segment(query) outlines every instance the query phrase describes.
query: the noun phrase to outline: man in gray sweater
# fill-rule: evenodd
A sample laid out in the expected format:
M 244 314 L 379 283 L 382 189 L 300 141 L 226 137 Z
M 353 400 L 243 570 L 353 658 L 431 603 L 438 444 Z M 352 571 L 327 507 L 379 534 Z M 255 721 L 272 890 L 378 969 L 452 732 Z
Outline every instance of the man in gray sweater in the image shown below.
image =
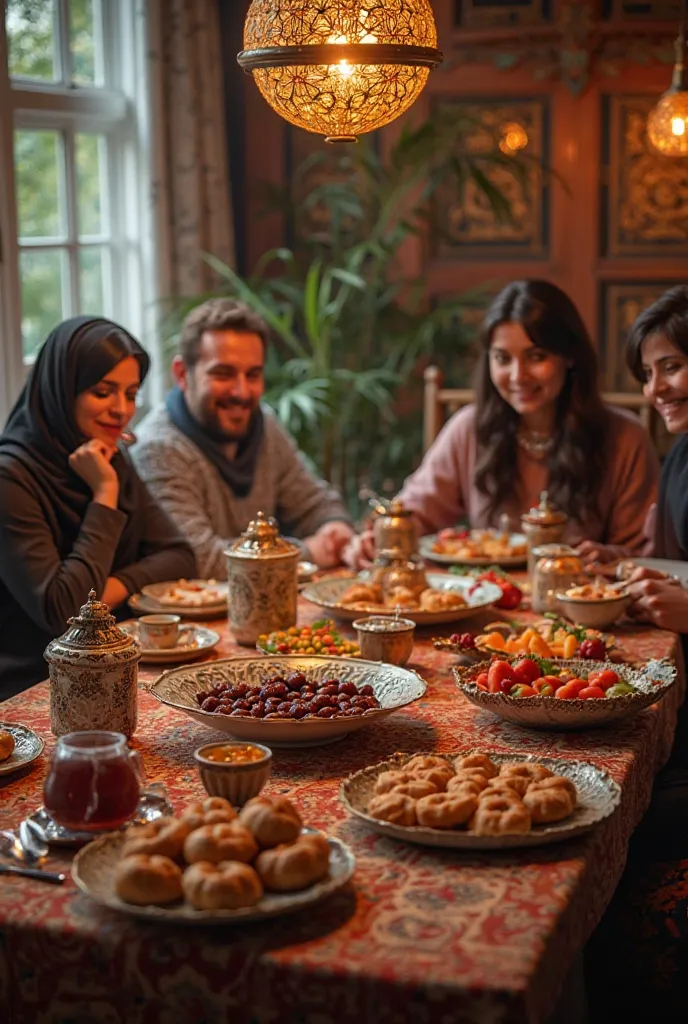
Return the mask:
M 176 383 L 164 405 L 150 412 L 136 428 L 137 442 L 131 451 L 138 471 L 157 501 L 170 515 L 194 549 L 201 577 L 226 578 L 224 551 L 232 539 L 240 535 L 259 510 L 276 517 L 282 533 L 304 540 L 304 555 L 326 569 L 341 563 L 341 552 L 354 533 L 347 512 L 336 492 L 310 473 L 295 444 L 270 409 L 261 403 L 264 387 L 264 364 L 268 333 L 264 321 L 243 304 L 231 299 L 212 299 L 189 313 L 182 328 L 179 354 L 173 359 L 172 370 Z

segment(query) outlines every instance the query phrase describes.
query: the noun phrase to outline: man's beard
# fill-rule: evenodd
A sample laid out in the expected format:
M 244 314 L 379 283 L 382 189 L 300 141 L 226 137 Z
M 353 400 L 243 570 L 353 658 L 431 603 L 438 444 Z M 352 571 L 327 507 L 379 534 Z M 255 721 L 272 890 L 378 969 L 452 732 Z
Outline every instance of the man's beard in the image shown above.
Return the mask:
M 202 402 L 199 406 L 194 401 L 193 406 L 189 405 L 190 411 L 209 438 L 217 443 L 226 444 L 241 442 L 249 432 L 255 415 L 256 407 L 255 402 L 233 399 L 219 403 L 215 403 L 211 406 L 208 402 Z M 225 409 L 238 408 L 249 410 L 251 414 L 246 427 L 240 431 L 227 431 L 221 427 L 219 417 L 216 411 L 217 407 Z

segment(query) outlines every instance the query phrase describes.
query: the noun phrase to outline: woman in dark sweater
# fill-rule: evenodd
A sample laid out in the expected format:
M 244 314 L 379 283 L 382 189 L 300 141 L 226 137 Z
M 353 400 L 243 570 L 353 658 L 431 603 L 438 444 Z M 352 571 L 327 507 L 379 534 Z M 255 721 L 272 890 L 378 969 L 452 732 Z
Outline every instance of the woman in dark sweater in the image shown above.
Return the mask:
M 129 595 L 148 583 L 194 575 L 194 554 L 141 482 L 121 442 L 122 433 L 134 413 L 136 394 L 149 368 L 149 357 L 134 338 L 116 324 L 102 318 L 80 317 L 63 322 L 48 336 L 0 438 L 0 701 L 47 677 L 43 653 L 48 641 L 64 631 L 68 618 L 76 613 L 92 589 L 114 609 L 123 605 Z

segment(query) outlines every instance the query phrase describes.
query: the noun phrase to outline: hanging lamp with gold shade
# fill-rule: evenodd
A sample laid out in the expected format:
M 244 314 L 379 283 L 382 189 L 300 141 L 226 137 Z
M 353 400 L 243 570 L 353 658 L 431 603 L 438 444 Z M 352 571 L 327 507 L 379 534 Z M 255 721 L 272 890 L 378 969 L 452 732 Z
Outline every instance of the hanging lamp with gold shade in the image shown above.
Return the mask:
M 678 36 L 675 43 L 676 58 L 674 66 L 671 86 L 660 98 L 648 117 L 647 130 L 650 141 L 657 150 L 667 156 L 688 156 L 688 76 L 686 72 L 686 24 L 688 9 L 688 0 L 683 0 L 681 21 Z
M 252 74 L 260 91 L 272 108 L 289 122 L 311 132 L 323 134 L 329 142 L 354 142 L 359 135 L 379 128 L 401 115 L 416 101 L 427 81 L 430 71 L 443 60 L 437 45 L 437 33 L 430 0 L 252 0 L 245 22 L 243 51 L 236 58 L 243 69 Z

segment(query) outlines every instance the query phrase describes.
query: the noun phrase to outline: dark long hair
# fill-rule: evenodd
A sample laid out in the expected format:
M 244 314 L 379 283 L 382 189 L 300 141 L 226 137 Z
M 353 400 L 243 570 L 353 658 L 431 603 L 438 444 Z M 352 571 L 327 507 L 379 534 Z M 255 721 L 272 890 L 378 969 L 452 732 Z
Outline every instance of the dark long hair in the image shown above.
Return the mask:
M 642 367 L 642 343 L 651 336 L 660 333 L 664 334 L 671 344 L 688 357 L 688 286 L 681 285 L 670 289 L 639 315 L 632 327 L 627 339 L 626 348 L 626 360 L 631 373 L 642 384 L 645 380 Z
M 497 326 L 508 322 L 521 324 L 534 346 L 561 356 L 571 363 L 556 403 L 554 443 L 547 460 L 549 494 L 553 501 L 570 516 L 580 520 L 585 513 L 598 511 L 598 490 L 602 483 L 606 460 L 605 441 L 609 418 L 598 391 L 596 353 L 581 317 L 572 300 L 557 286 L 543 280 L 524 280 L 511 283 L 494 300 L 486 315 L 481 340 L 482 350 L 475 381 L 477 412 L 477 454 L 475 481 L 478 490 L 488 497 L 490 515 L 499 512 L 518 490 L 517 433 L 520 416 L 501 396 L 490 378 L 489 351 Z

